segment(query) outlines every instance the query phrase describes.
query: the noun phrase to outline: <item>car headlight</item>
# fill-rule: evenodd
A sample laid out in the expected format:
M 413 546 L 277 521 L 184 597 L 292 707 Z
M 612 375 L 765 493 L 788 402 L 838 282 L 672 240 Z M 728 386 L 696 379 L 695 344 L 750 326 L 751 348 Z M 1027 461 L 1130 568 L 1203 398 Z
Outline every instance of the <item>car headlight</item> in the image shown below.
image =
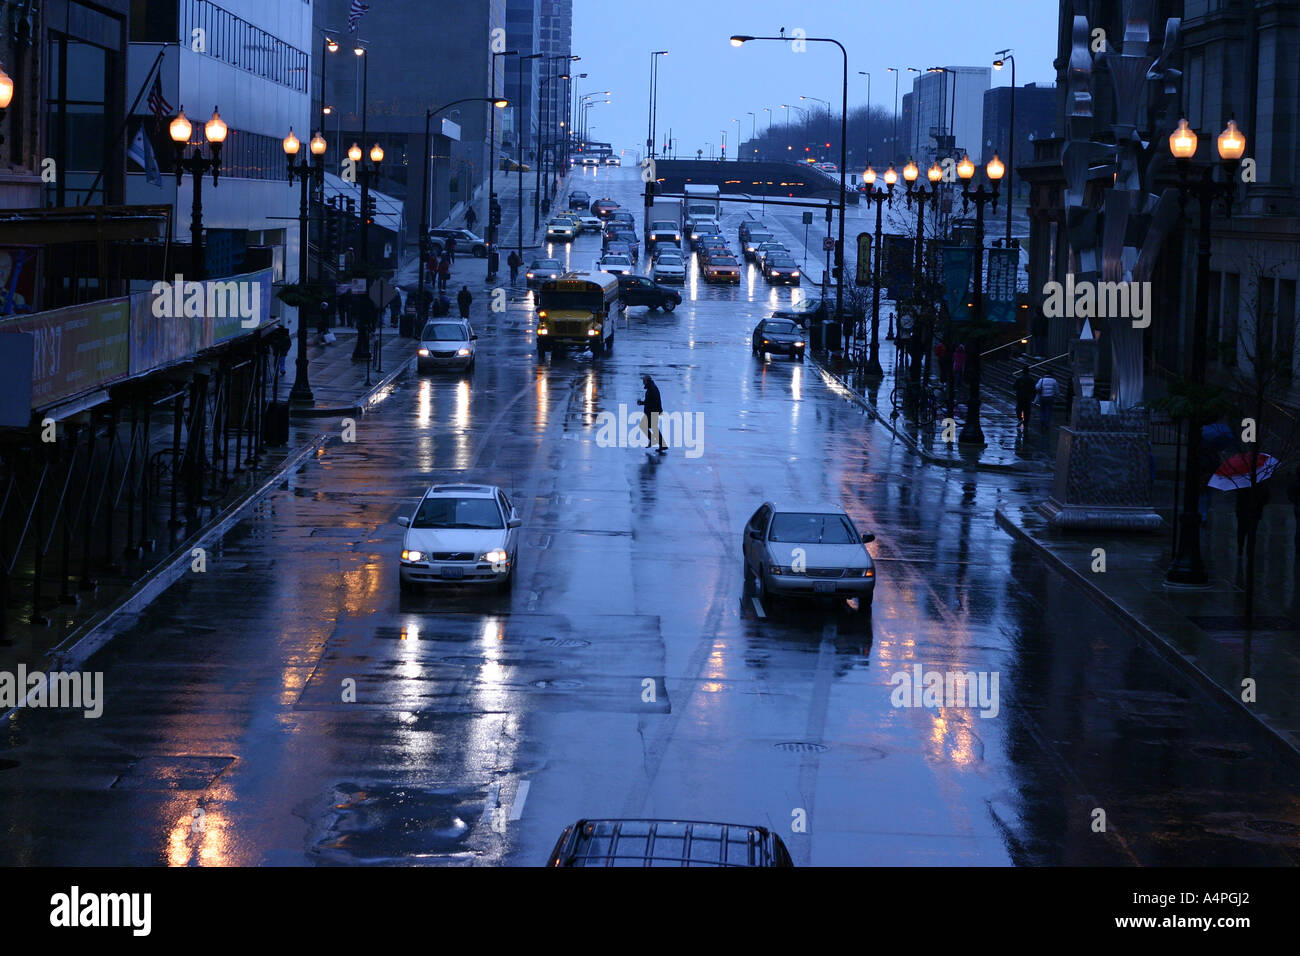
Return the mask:
M 536 330 L 536 334 L 540 336 L 548 335 L 550 331 L 546 327 L 539 325 Z
M 795 347 L 804 347 L 805 345 L 804 341 L 797 341 L 794 343 Z
M 526 273 L 526 278 L 535 278 L 534 273 L 530 272 Z
M 479 560 L 498 564 L 507 561 L 508 557 L 507 552 L 502 549 L 496 549 L 485 552 L 480 555 Z
M 592 337 L 600 335 L 600 329 L 596 328 L 588 329 L 587 335 Z
M 463 347 L 457 350 L 457 356 L 462 357 L 470 355 L 470 349 L 466 347 Z
M 419 562 L 423 560 L 425 556 L 421 551 L 415 550 L 402 550 L 402 560 L 410 562 Z
M 800 274 L 798 270 L 793 270 L 790 274 L 791 277 L 799 277 Z
M 430 350 L 426 348 L 419 348 L 417 354 L 422 357 L 426 357 L 430 355 Z

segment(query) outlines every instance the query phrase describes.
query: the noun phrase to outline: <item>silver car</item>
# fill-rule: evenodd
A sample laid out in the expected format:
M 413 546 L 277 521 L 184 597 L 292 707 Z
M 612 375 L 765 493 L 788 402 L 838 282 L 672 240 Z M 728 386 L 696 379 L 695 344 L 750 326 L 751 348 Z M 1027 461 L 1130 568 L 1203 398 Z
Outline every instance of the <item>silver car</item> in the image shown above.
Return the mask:
M 403 592 L 422 584 L 493 585 L 503 591 L 514 582 L 521 518 L 502 490 L 492 485 L 446 484 L 430 486 L 411 515 L 398 517 L 398 523 L 406 527 L 399 566 L 399 583 Z
M 685 262 L 681 256 L 664 254 L 656 258 L 652 270 L 652 278 L 658 282 L 673 282 L 684 283 L 686 277 Z
M 422 372 L 438 369 L 451 369 L 472 372 L 474 368 L 477 336 L 467 320 L 446 318 L 428 321 L 421 334 L 417 354 L 417 372 Z
M 869 608 L 872 602 L 875 582 L 874 562 L 864 545 L 875 540 L 874 534 L 860 534 L 844 510 L 833 506 L 779 507 L 769 500 L 751 516 L 744 530 L 742 545 L 746 580 L 754 582 L 756 592 L 766 600 L 793 595 L 857 597 L 860 611 Z

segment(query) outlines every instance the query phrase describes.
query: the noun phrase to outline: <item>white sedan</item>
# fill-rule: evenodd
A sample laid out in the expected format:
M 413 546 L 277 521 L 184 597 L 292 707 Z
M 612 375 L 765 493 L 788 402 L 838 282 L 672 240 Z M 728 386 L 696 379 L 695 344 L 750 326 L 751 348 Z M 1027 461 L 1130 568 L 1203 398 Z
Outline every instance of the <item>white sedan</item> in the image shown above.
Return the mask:
M 493 585 L 503 591 L 513 583 L 521 519 L 502 490 L 496 486 L 467 484 L 445 484 L 430 486 L 411 515 L 398 517 L 398 523 L 406 527 L 399 566 L 399 581 L 402 592 L 407 592 L 415 585 L 443 583 L 470 585 Z
M 657 282 L 685 282 L 686 276 L 685 260 L 679 255 L 670 255 L 665 253 L 656 259 L 652 269 L 652 278 Z
M 467 320 L 442 319 L 429 321 L 421 332 L 417 353 L 417 371 L 421 373 L 435 369 L 452 369 L 472 372 L 474 368 L 477 336 Z
M 598 271 L 621 275 L 629 275 L 633 273 L 633 263 L 627 255 L 617 254 L 609 254 L 601 258 L 597 263 Z

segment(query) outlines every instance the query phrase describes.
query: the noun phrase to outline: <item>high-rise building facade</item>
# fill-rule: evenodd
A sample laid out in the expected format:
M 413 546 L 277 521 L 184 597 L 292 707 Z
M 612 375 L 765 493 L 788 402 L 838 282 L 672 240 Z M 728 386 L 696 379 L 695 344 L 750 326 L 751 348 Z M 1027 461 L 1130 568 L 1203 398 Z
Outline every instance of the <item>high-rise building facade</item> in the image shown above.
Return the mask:
M 960 67 L 948 66 L 921 73 L 913 82 L 913 107 L 912 138 L 908 143 L 910 155 L 923 167 L 940 158 L 947 157 L 959 158 L 964 152 L 976 156 L 982 152 L 983 96 L 990 86 L 991 67 Z
M 503 114 L 502 119 L 513 147 L 517 148 L 521 145 L 525 154 L 535 154 L 536 148 L 538 80 L 540 73 L 540 58 L 528 59 L 531 55 L 541 53 L 541 0 L 507 0 L 506 17 L 506 42 L 509 49 L 517 51 L 519 56 L 505 58 L 505 95 L 511 104 Z

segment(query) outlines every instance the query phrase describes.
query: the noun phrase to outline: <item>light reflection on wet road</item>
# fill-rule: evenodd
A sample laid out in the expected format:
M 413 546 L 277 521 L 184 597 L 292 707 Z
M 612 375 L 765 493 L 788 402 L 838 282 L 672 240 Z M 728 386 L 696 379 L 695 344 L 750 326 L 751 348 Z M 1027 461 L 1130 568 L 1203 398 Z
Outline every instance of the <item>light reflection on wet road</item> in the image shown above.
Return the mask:
M 525 300 L 502 316 L 476 315 L 479 355 L 473 381 L 410 376 L 359 425 L 356 444 L 333 442 L 229 534 L 204 573 L 186 577 L 144 613 L 128 620 L 93 668 L 105 670 L 107 705 L 99 721 L 51 712 L 23 712 L 6 731 L 15 768 L 0 772 L 0 863 L 223 865 L 394 862 L 541 864 L 564 825 L 581 816 L 670 816 L 763 824 L 782 834 L 798 864 L 1287 864 L 1300 858 L 1297 778 L 1227 710 L 1174 673 L 994 526 L 995 504 L 1043 489 L 1032 480 L 922 467 L 811 365 L 752 359 L 748 339 L 756 320 L 790 296 L 748 276 L 737 288 L 690 281 L 674 314 L 630 309 L 610 355 L 536 359 Z M 748 516 L 766 499 L 841 503 L 874 542 L 879 581 L 873 615 L 830 605 L 765 606 L 742 586 L 739 539 Z M 523 515 L 519 578 L 510 596 L 441 592 L 399 598 L 396 562 L 403 515 L 429 482 L 451 478 L 501 484 Z M 655 375 L 668 410 L 703 414 L 702 456 L 597 446 L 596 415 L 637 401 L 642 371 Z M 962 707 L 893 707 L 891 676 L 914 669 L 998 673 L 997 716 Z M 593 196 L 609 194 L 640 216 L 639 181 L 631 171 L 601 171 Z M 596 257 L 600 240 L 584 236 L 568 254 L 579 266 Z M 801 238 L 796 212 L 782 217 L 789 239 Z M 1095 809 L 1106 810 L 1107 833 L 1093 832 Z M 729 237 L 743 209 L 727 210 Z

